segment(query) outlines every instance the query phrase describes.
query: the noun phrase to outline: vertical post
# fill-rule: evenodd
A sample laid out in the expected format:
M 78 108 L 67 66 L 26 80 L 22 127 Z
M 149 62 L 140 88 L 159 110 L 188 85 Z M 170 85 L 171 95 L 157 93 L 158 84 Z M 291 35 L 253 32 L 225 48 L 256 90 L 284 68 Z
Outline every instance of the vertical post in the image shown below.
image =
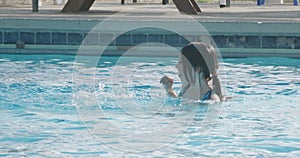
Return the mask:
M 219 4 L 220 8 L 222 8 L 226 7 L 226 0 L 219 0 Z
M 260 6 L 260 0 L 257 0 L 257 6 Z
M 294 6 L 298 6 L 298 0 L 294 0 Z
M 226 0 L 226 7 L 230 7 L 231 0 Z
M 38 0 L 32 0 L 32 12 L 38 12 Z
M 164 5 L 170 2 L 168 1 L 170 0 L 162 0 L 162 4 L 164 4 Z
M 257 6 L 264 5 L 265 4 L 265 0 L 257 0 Z

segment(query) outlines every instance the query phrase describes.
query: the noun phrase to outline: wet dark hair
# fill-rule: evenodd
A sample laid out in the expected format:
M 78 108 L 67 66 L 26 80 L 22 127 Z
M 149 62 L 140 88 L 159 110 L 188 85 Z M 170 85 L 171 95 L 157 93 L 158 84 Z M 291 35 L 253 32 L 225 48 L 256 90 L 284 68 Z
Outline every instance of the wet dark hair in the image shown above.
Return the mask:
M 201 71 L 203 72 L 206 79 L 210 80 L 210 73 L 207 65 L 204 58 L 199 51 L 206 51 L 208 50 L 203 50 L 204 43 L 197 43 L 196 45 L 193 43 L 190 44 L 182 48 L 181 54 L 185 57 L 194 68 L 199 66 L 200 68 L 201 66 Z M 202 49 L 200 49 L 201 47 Z

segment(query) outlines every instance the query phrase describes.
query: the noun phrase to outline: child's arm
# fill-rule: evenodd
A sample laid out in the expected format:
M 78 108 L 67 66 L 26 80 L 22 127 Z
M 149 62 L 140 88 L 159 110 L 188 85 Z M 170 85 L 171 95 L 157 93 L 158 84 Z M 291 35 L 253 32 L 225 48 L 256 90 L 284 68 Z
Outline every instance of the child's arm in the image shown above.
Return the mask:
M 168 96 L 176 98 L 178 97 L 176 93 L 175 93 L 173 89 L 171 89 L 167 91 Z

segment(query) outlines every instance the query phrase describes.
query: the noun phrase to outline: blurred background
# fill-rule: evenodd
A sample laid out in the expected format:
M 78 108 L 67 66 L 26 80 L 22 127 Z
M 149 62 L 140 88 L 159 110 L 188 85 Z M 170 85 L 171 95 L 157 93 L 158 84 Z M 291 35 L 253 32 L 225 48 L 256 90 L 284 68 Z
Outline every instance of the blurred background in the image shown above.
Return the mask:
M 20 6 L 24 7 L 24 5 L 31 5 L 32 0 L 0 0 L 0 7 L 16 7 Z M 66 3 L 68 1 L 66 0 L 39 0 L 40 5 L 47 4 L 47 5 L 51 4 L 56 5 L 61 5 Z M 163 2 L 160 0 L 137 0 L 137 3 L 150 4 L 160 4 Z M 253 2 L 254 6 L 256 4 L 256 0 L 231 0 L 232 3 L 242 4 L 247 3 L 252 4 Z M 96 3 L 116 3 L 120 4 L 121 2 L 121 0 L 96 0 Z M 219 0 L 197 0 L 199 4 L 200 3 L 218 3 Z M 287 3 L 291 3 L 294 1 L 292 0 L 282 0 L 283 4 Z M 125 0 L 125 3 L 132 3 L 132 0 Z M 169 0 L 169 3 L 173 3 L 173 1 L 171 0 Z M 267 1 L 269 0 L 265 0 Z

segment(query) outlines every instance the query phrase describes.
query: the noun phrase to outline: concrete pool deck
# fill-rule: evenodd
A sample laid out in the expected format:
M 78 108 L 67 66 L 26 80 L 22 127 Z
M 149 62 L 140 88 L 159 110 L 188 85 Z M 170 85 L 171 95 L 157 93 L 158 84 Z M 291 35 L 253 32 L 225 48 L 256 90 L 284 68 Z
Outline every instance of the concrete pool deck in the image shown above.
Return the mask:
M 113 20 L 116 25 L 122 26 L 126 22 L 139 24 L 143 23 L 147 26 L 154 21 L 158 23 L 165 23 L 166 26 L 171 26 L 180 25 L 186 22 L 186 17 L 179 13 L 174 4 L 171 3 L 166 5 L 156 4 L 145 4 L 141 3 L 133 4 L 129 3 L 124 5 L 117 3 L 95 3 L 92 7 L 89 12 L 71 13 L 60 13 L 63 5 L 50 5 L 45 4 L 39 8 L 39 12 L 32 13 L 30 5 L 14 7 L 0 7 L 0 53 L 43 53 L 58 53 L 76 54 L 81 43 L 89 32 L 102 21 L 106 20 L 113 16 Z M 207 30 L 214 40 L 223 57 L 271 56 L 293 57 L 300 58 L 300 7 L 292 4 L 255 6 L 257 4 L 236 4 L 232 3 L 230 8 L 219 8 L 217 4 L 199 4 L 203 12 L 197 15 L 189 15 L 188 17 L 197 21 Z M 94 36 L 95 42 L 91 45 L 98 46 L 104 46 L 101 40 L 109 38 L 117 40 L 110 44 L 111 48 L 111 54 L 117 54 L 122 46 L 127 47 L 134 46 L 141 43 L 156 42 L 162 43 L 179 48 L 186 44 L 186 41 L 179 35 L 173 33 L 154 30 L 148 32 L 144 32 L 124 34 L 112 30 L 108 32 L 102 32 Z M 186 31 L 183 25 L 182 29 L 192 41 L 200 41 L 199 37 L 191 32 Z M 23 48 L 16 48 L 16 41 L 22 41 L 27 45 Z

